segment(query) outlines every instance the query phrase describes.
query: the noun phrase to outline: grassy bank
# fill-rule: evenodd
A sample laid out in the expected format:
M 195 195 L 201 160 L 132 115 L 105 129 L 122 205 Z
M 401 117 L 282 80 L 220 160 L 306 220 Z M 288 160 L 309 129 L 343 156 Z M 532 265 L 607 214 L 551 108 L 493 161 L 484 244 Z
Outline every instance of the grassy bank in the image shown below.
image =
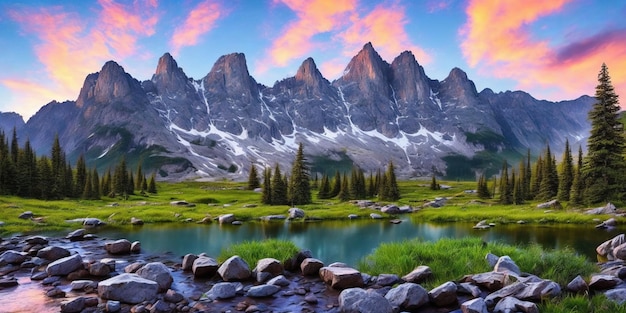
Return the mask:
M 113 225 L 124 225 L 130 223 L 131 217 L 139 218 L 148 223 L 176 223 L 191 219 L 196 222 L 207 216 L 216 217 L 222 214 L 233 213 L 238 220 L 247 221 L 268 215 L 286 214 L 289 206 L 272 206 L 260 204 L 261 193 L 245 190 L 245 183 L 227 182 L 183 182 L 179 183 L 158 183 L 159 194 L 145 196 L 133 195 L 127 199 L 103 197 L 99 200 L 68 200 L 48 201 L 10 197 L 0 197 L 0 221 L 5 223 L 0 229 L 0 235 L 47 230 L 62 230 L 77 227 L 66 222 L 75 218 L 95 217 Z M 427 202 L 439 197 L 449 199 L 442 208 L 424 208 L 411 216 L 416 219 L 425 221 L 446 222 L 477 222 L 484 219 L 500 224 L 505 223 L 514 223 L 521 220 L 531 223 L 596 223 L 595 219 L 606 219 L 608 216 L 593 216 L 582 214 L 581 210 L 564 209 L 548 211 L 536 208 L 536 202 L 515 206 L 501 206 L 494 200 L 479 200 L 474 194 L 463 192 L 475 188 L 475 182 L 439 182 L 451 187 L 450 189 L 430 190 L 428 181 L 404 181 L 399 183 L 402 198 L 396 204 L 420 207 Z M 313 190 L 313 204 L 300 206 L 310 219 L 346 219 L 350 213 L 366 218 L 374 211 L 361 209 L 353 204 L 336 200 L 319 200 Z M 32 211 L 41 221 L 24 220 L 17 217 L 24 211 Z M 171 206 L 170 201 L 185 200 L 195 206 Z

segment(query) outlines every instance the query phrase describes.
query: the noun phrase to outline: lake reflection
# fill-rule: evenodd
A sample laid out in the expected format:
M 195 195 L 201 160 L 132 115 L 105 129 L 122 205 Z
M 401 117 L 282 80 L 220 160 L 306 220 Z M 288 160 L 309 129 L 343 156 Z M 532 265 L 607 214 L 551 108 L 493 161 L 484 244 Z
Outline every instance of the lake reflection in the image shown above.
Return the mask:
M 248 240 L 261 240 L 273 238 L 292 241 L 299 248 L 312 250 L 312 255 L 326 263 L 339 261 L 354 266 L 365 256 L 369 254 L 382 243 L 418 238 L 430 241 L 446 238 L 478 237 L 485 241 L 497 241 L 510 244 L 538 243 L 546 248 L 555 249 L 570 247 L 588 257 L 590 261 L 595 261 L 595 248 L 603 242 L 619 234 L 619 230 L 595 230 L 592 225 L 498 225 L 487 230 L 478 230 L 472 229 L 473 224 L 463 223 L 452 223 L 438 224 L 413 221 L 406 217 L 401 224 L 395 225 L 383 220 L 324 221 L 320 222 L 290 222 L 284 221 L 262 222 L 247 222 L 240 226 L 211 224 L 210 225 L 182 224 L 147 225 L 114 229 L 105 228 L 97 232 L 99 236 L 114 239 L 125 238 L 131 241 L 140 241 L 143 250 L 152 253 L 170 252 L 182 256 L 188 253 L 198 254 L 204 252 L 216 258 L 223 248 Z

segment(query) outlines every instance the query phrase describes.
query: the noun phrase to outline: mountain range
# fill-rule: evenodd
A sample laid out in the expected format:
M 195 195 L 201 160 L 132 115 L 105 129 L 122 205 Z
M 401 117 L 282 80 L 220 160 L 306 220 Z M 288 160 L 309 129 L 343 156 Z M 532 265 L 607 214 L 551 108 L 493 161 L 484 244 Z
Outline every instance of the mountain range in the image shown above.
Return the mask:
M 304 60 L 294 76 L 278 81 L 271 87 L 260 84 L 249 74 L 244 54 L 236 53 L 220 56 L 206 76 L 198 80 L 188 77 L 168 52 L 161 56 L 151 80 L 138 81 L 113 61 L 106 62 L 100 71 L 88 75 L 75 101 L 51 102 L 44 106 L 25 123 L 22 117 L 14 113 L 0 113 L 0 127 L 9 135 L 14 127 L 22 143 L 28 138 L 38 155 L 48 155 L 56 134 L 70 161 L 83 154 L 89 166 L 105 170 L 115 165 L 123 155 L 131 166 L 140 162 L 146 171 L 156 171 L 160 180 L 176 180 L 197 178 L 245 180 L 251 165 L 261 168 L 278 164 L 285 170 L 289 169 L 299 143 L 303 143 L 307 161 L 315 173 L 345 170 L 357 165 L 367 172 L 382 169 L 392 160 L 399 178 L 423 177 L 434 174 L 468 178 L 481 171 L 499 169 L 503 158 L 520 158 L 529 148 L 536 156 L 549 144 L 557 153 L 563 149 L 565 140 L 574 148 L 584 144 L 590 129 L 587 114 L 595 99 L 584 95 L 575 100 L 552 102 L 536 99 L 522 91 L 494 92 L 488 88 L 478 92 L 474 84 L 460 68 L 454 68 L 442 82 L 429 78 L 411 52 L 404 51 L 390 63 L 383 59 L 369 42 L 351 60 L 340 78 L 331 82 L 324 78 L 311 58 Z

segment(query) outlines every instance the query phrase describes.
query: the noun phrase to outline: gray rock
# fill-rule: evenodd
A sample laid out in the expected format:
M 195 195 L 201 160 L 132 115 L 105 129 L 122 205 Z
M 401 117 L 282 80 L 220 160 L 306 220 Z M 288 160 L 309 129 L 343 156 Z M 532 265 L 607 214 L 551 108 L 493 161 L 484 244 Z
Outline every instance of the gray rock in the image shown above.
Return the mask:
M 499 257 L 491 253 L 487 253 L 485 257 L 485 259 L 491 268 L 494 268 L 497 263 L 499 259 Z
M 400 279 L 397 275 L 393 274 L 379 274 L 377 278 L 376 283 L 377 285 L 382 286 L 391 286 L 397 283 Z
M 248 297 L 268 297 L 273 295 L 279 291 L 281 287 L 274 285 L 269 285 L 265 284 L 267 285 L 260 285 L 251 287 L 248 291 L 247 294 Z
M 46 292 L 46 296 L 52 298 L 60 298 L 65 297 L 66 293 L 65 291 L 58 287 L 53 287 L 53 288 L 47 291 Z
M 349 213 L 348 218 L 352 220 L 352 219 L 356 219 L 360 217 L 359 216 L 355 214 L 350 214 Z
M 478 286 L 486 289 L 490 291 L 500 290 L 505 284 L 506 280 L 506 276 L 504 273 L 492 272 L 487 272 L 485 273 L 481 273 L 470 276 L 469 280 Z
M 129 254 L 130 252 L 131 246 L 131 242 L 126 239 L 121 239 L 111 242 L 106 242 L 105 245 L 105 249 L 108 253 L 116 255 L 117 254 Z
M 614 276 L 610 275 L 593 275 L 590 280 L 589 285 L 589 289 L 592 290 L 605 290 L 610 289 L 616 286 L 621 283 L 622 283 L 622 280 Z
M 251 272 L 247 263 L 239 256 L 236 255 L 231 257 L 225 261 L 220 266 L 217 271 L 224 281 L 240 281 L 245 280 L 250 278 Z
M 34 217 L 34 215 L 32 211 L 26 211 L 22 213 L 18 216 L 18 218 L 23 219 L 29 219 L 33 217 Z
M 118 301 L 112 300 L 108 300 L 105 305 L 106 312 L 117 312 L 121 310 L 121 303 Z
M 482 298 L 474 298 L 476 299 L 469 300 L 461 304 L 461 312 L 464 313 L 489 313 L 487 306 Z
M 287 279 L 282 275 L 279 275 L 271 279 L 266 283 L 269 285 L 275 285 L 283 287 L 288 286 L 290 285 L 290 281 Z
M 0 289 L 13 287 L 19 285 L 17 278 L 13 277 L 0 277 Z
M 184 296 L 180 293 L 175 291 L 176 290 L 168 289 L 166 293 L 164 295 L 164 300 L 171 303 L 177 303 L 183 300 L 184 300 Z
M 257 281 L 262 283 L 274 277 L 283 273 L 283 267 L 281 263 L 277 259 L 271 258 L 263 258 L 258 261 L 256 266 L 255 271 L 257 275 Z
M 135 273 L 142 267 L 147 263 L 144 261 L 138 261 L 133 263 L 132 263 L 124 267 L 124 272 L 127 273 Z
M 305 217 L 305 213 L 302 209 L 293 207 L 288 210 L 288 218 L 290 219 L 303 218 Z
M 132 224 L 130 225 L 143 225 L 144 223 L 145 222 L 141 219 L 135 217 L 131 217 L 130 223 Z
M 494 267 L 494 272 L 511 273 L 518 275 L 522 274 L 519 268 L 515 262 L 508 256 L 503 256 L 498 259 L 498 261 Z
M 145 301 L 151 301 L 155 299 L 159 288 L 157 283 L 151 280 L 145 279 L 136 274 L 132 274 L 124 273 L 100 282 L 98 286 L 98 295 L 105 300 L 114 300 L 132 304 L 136 304 Z
M 518 300 L 517 298 L 511 297 L 506 297 L 499 301 L 496 305 L 493 312 L 496 313 L 511 313 L 515 312 L 532 313 L 539 313 L 539 310 L 536 304 L 532 302 Z
M 300 266 L 301 272 L 302 270 L 302 275 L 306 276 L 319 275 L 319 270 L 324 266 L 323 262 L 317 259 L 313 258 L 307 258 L 302 261 L 302 262 Z
M 193 262 L 192 271 L 195 277 L 210 277 L 214 276 L 217 272 L 219 266 L 218 262 L 214 259 L 206 256 L 197 257 Z
M 607 298 L 612 301 L 618 304 L 619 305 L 623 305 L 626 301 L 626 289 L 620 288 L 616 289 L 613 289 L 609 290 L 604 293 Z
M 234 220 L 235 222 L 235 218 L 234 214 L 230 213 L 228 214 L 224 214 L 219 216 L 218 219 L 219 223 L 222 224 L 231 224 Z
M 539 301 L 556 297 L 561 295 L 561 290 L 560 285 L 555 282 L 548 280 L 544 280 L 540 282 L 527 283 L 525 288 L 521 291 L 516 294 L 515 293 L 515 297 L 521 300 L 535 301 Z
M 157 300 L 150 308 L 150 313 L 173 313 L 174 311 L 170 306 L 169 304 L 162 300 Z
M 426 280 L 432 277 L 432 271 L 430 267 L 424 265 L 420 265 L 412 271 L 406 275 L 402 277 L 403 280 L 407 282 L 418 283 L 424 282 Z
M 562 209 L 562 206 L 558 200 L 555 199 L 544 203 L 542 203 L 538 204 L 537 207 L 539 209 Z
M 89 265 L 89 271 L 90 275 L 99 277 L 103 277 L 109 275 L 111 271 L 111 269 L 109 265 L 101 262 L 96 262 Z
M 83 226 L 90 227 L 96 227 L 106 225 L 106 223 L 97 218 L 85 218 L 83 221 Z
M 382 219 L 382 216 L 379 214 L 375 213 L 371 213 L 370 216 L 370 218 L 375 219 Z
M 458 301 L 456 296 L 457 288 L 456 284 L 452 282 L 447 282 L 431 290 L 428 294 L 430 300 L 434 305 L 439 306 L 446 306 L 454 304 Z
M 578 274 L 571 282 L 567 284 L 566 289 L 572 292 L 577 293 L 586 293 L 589 289 L 589 287 L 583 278 L 579 275 Z
M 218 299 L 229 299 L 235 297 L 237 293 L 237 284 L 229 282 L 221 282 L 214 285 L 206 294 L 208 298 L 213 300 Z
M 84 237 L 86 233 L 85 229 L 78 229 L 68 233 L 69 234 L 65 237 L 71 241 L 79 241 L 84 240 Z
M 0 264 L 2 260 L 3 261 L 9 264 L 20 264 L 24 262 L 28 256 L 28 254 L 24 252 L 19 252 L 11 250 L 7 250 L 0 255 Z
M 139 241 L 135 241 L 131 243 L 130 252 L 133 253 L 140 253 L 141 251 L 141 243 Z
M 136 272 L 137 275 L 143 278 L 157 282 L 160 291 L 164 291 L 168 290 L 171 286 L 173 282 L 173 278 L 171 274 L 169 269 L 163 263 L 159 262 L 152 262 L 145 265 Z
M 85 297 L 77 297 L 77 298 L 64 302 L 61 305 L 61 313 L 77 313 L 82 311 L 85 307 Z
M 614 249 L 619 246 L 625 243 L 626 243 L 626 238 L 624 234 L 620 234 L 611 239 L 606 241 L 597 247 L 596 250 L 597 254 L 603 257 L 605 257 L 610 261 L 614 260 L 615 258 L 613 254 Z
M 288 260 L 284 263 L 284 268 L 289 271 L 294 271 L 298 269 L 300 269 L 301 264 L 305 258 L 312 258 L 312 254 L 310 250 L 301 250 L 294 256 Z
M 385 297 L 390 303 L 394 307 L 398 307 L 403 310 L 415 310 L 429 302 L 428 292 L 421 285 L 413 283 L 408 282 L 400 285 L 390 290 L 386 293 Z
M 363 278 L 361 274 L 358 270 L 350 268 L 340 267 L 322 267 L 319 271 L 319 275 L 325 283 L 330 285 L 333 288 L 338 290 L 357 287 L 361 287 L 364 285 Z
M 51 263 L 47 266 L 46 271 L 50 276 L 64 276 L 69 274 L 77 270 L 84 268 L 82 257 L 78 254 L 59 259 Z
M 375 291 L 371 290 L 366 291 L 361 288 L 348 288 L 341 292 L 338 299 L 340 312 L 349 312 L 372 313 L 393 313 L 393 308 L 389 301 Z
M 593 215 L 608 214 L 612 214 L 616 213 L 616 206 L 609 202 L 604 207 L 600 207 L 592 209 L 585 211 L 585 214 Z
M 401 214 L 400 209 L 397 205 L 391 204 L 387 205 L 386 205 L 381 208 L 381 212 L 384 213 L 394 215 Z
M 261 220 L 266 221 L 283 220 L 287 218 L 285 215 L 269 215 L 267 216 L 261 217 Z
M 192 270 L 194 262 L 194 261 L 199 257 L 194 254 L 186 254 L 183 258 L 181 269 L 184 271 L 188 271 Z
M 470 295 L 475 298 L 479 297 L 482 293 L 479 287 L 471 283 L 466 282 L 462 282 L 457 285 L 457 292 L 459 293 L 466 294 Z
M 50 261 L 54 261 L 64 257 L 70 256 L 70 254 L 71 254 L 69 250 L 61 247 L 55 246 L 47 246 L 37 252 L 37 257 Z
M 91 280 L 75 280 L 71 282 L 70 285 L 71 290 L 81 291 L 88 287 L 97 287 L 97 283 Z
M 515 282 L 487 295 L 484 300 L 488 307 L 492 307 L 496 304 L 502 299 L 510 296 L 514 296 L 525 289 L 527 287 L 526 284 L 519 282 Z
M 46 238 L 42 236 L 30 236 L 25 239 L 25 242 L 31 245 L 47 245 L 49 242 L 50 241 Z
M 615 259 L 622 260 L 626 260 L 626 243 L 624 243 L 619 245 L 612 250 L 612 253 Z

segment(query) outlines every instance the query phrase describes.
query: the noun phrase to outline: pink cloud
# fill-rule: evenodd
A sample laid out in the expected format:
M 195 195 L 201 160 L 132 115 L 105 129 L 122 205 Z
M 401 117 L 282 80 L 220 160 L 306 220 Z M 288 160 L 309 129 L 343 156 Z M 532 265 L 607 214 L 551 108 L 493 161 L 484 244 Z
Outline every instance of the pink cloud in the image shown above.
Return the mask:
M 176 28 L 170 42 L 174 54 L 177 54 L 182 47 L 188 46 L 192 46 L 198 43 L 199 37 L 212 29 L 215 25 L 216 21 L 227 13 L 219 4 L 211 0 L 205 0 L 197 5 L 192 11 L 190 11 L 184 23 L 180 26 Z
M 550 42 L 534 39 L 527 26 L 545 16 L 557 13 L 565 7 L 571 0 L 544 1 L 540 0 L 522 0 L 501 2 L 496 0 L 475 0 L 470 2 L 466 10 L 468 20 L 461 30 L 463 54 L 472 67 L 479 67 L 482 74 L 517 80 L 519 89 L 533 90 L 535 96 L 556 100 L 566 97 L 572 98 L 585 94 L 593 95 L 597 81 L 596 77 L 602 63 L 607 62 L 617 92 L 626 91 L 626 41 L 624 41 L 626 29 L 609 29 L 563 47 L 554 47 Z
M 428 0 L 426 4 L 428 12 L 433 13 L 444 10 L 450 7 L 452 1 L 450 0 Z

